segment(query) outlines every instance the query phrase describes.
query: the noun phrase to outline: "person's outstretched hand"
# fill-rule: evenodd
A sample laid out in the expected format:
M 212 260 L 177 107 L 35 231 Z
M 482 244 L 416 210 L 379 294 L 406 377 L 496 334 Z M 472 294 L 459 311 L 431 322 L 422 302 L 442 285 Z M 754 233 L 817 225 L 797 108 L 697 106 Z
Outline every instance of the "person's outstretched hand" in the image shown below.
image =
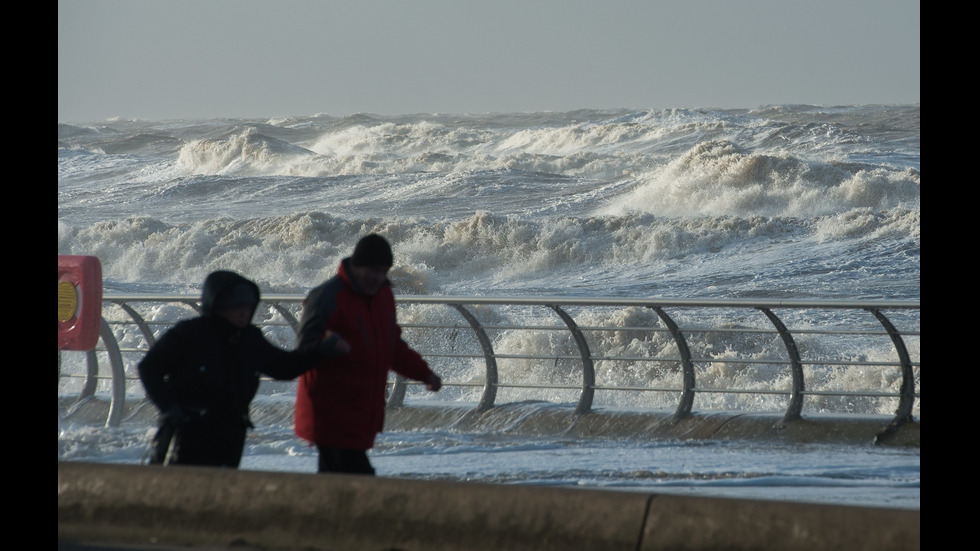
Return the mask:
M 427 389 L 434 392 L 439 391 L 442 385 L 441 378 L 433 372 L 424 381 Z
M 331 331 L 327 331 L 323 339 L 321 339 L 318 345 L 318 349 L 321 355 L 328 356 L 337 356 L 349 353 L 351 349 L 349 343 L 338 334 Z

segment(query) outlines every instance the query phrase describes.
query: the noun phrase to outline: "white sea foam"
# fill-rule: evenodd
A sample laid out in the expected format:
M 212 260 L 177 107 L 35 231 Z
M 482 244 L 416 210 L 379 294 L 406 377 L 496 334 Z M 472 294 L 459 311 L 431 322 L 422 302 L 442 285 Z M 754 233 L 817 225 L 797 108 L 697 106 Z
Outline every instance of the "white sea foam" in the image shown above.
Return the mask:
M 235 269 L 258 282 L 264 293 L 304 293 L 331 275 L 362 234 L 379 231 L 393 243 L 396 259 L 390 275 L 397 294 L 635 296 L 686 298 L 920 299 L 920 228 L 919 105 L 822 108 L 793 105 L 747 110 L 584 110 L 564 113 L 434 114 L 336 117 L 325 115 L 264 120 L 104 121 L 94 124 L 59 124 L 58 253 L 98 256 L 107 293 L 198 293 L 205 275 L 215 269 Z M 512 483 L 691 489 L 696 486 L 753 488 L 830 485 L 831 491 L 794 494 L 817 499 L 846 493 L 838 482 L 846 468 L 829 465 L 850 452 L 807 450 L 805 462 L 817 472 L 795 473 L 780 467 L 755 470 L 761 457 L 793 464 L 794 450 L 754 450 L 743 458 L 735 448 L 667 448 L 561 440 L 493 442 L 493 435 L 385 434 L 372 456 L 380 471 L 407 477 L 473 479 Z M 782 349 L 773 337 L 730 336 L 693 343 L 715 360 L 697 372 L 699 383 L 788 390 L 790 381 L 785 371 L 727 361 L 734 352 L 762 359 Z M 80 424 L 59 418 L 60 459 L 136 462 L 145 450 L 150 428 L 144 425 L 111 429 Z M 256 432 L 243 467 L 310 471 L 316 456 L 293 437 L 287 422 L 278 423 Z M 807 364 L 808 389 L 896 391 L 902 382 L 896 370 L 852 370 Z M 679 371 L 643 362 L 598 361 L 597 384 L 679 387 Z M 595 352 L 612 356 L 666 357 L 676 354 L 674 341 L 663 333 L 622 331 L 595 340 Z M 859 477 L 868 496 L 881 480 L 896 491 L 873 499 L 918 505 L 918 452 L 897 458 L 890 473 Z M 501 360 L 500 379 L 511 382 L 577 381 L 574 365 Z M 494 344 L 509 351 L 578 353 L 567 332 L 548 335 L 506 332 Z M 576 313 L 581 324 L 653 327 L 656 315 L 648 309 L 617 308 Z M 698 395 L 697 407 L 780 409 L 785 396 Z M 807 411 L 845 410 L 888 415 L 895 404 L 808 395 Z M 677 396 L 596 393 L 601 407 L 674 409 Z M 894 345 L 885 337 L 881 343 L 848 343 L 843 352 L 856 360 L 894 362 Z M 576 401 L 576 392 L 506 389 L 500 399 Z M 486 371 L 480 362 L 458 362 L 453 379 L 479 381 Z M 190 316 L 190 309 L 170 305 L 149 314 L 152 321 Z M 833 345 L 800 335 L 799 346 L 816 357 Z M 426 321 L 435 311 L 407 308 L 405 321 Z M 722 458 L 718 464 L 695 466 L 696 458 Z M 918 362 L 918 338 L 905 343 Z M 479 400 L 479 387 L 457 397 Z M 539 313 L 542 322 L 555 323 L 553 313 Z

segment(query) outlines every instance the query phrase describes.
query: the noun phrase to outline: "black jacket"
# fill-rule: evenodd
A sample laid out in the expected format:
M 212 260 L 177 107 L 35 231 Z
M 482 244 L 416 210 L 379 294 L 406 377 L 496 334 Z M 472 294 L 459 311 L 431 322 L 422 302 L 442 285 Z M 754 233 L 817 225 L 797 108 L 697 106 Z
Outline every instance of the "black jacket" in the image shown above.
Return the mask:
M 179 405 L 186 415 L 194 416 L 203 415 L 215 420 L 225 420 L 234 424 L 250 426 L 248 415 L 250 404 L 256 393 L 261 374 L 281 380 L 293 379 L 309 369 L 322 357 L 314 345 L 288 352 L 268 342 L 258 327 L 250 324 L 241 330 L 213 312 L 216 299 L 222 291 L 244 282 L 254 286 L 257 298 L 260 292 L 256 284 L 234 272 L 218 271 L 209 275 L 205 281 L 202 296 L 202 313 L 199 317 L 178 322 L 152 346 L 138 366 L 139 375 L 147 394 L 160 411 L 166 413 L 174 404 Z

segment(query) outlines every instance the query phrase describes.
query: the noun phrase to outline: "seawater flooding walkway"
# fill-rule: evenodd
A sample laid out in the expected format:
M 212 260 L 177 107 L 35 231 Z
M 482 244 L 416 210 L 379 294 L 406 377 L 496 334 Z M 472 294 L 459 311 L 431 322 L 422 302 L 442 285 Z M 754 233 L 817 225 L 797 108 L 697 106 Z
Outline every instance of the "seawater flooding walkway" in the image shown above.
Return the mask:
M 437 399 L 448 407 L 472 404 L 472 416 L 485 414 L 502 405 L 532 401 L 574 406 L 574 419 L 607 407 L 670 413 L 669 426 L 693 417 L 715 413 L 780 415 L 776 425 L 783 428 L 810 417 L 833 415 L 860 418 L 888 415 L 872 438 L 885 442 L 909 422 L 918 425 L 920 313 L 918 301 L 710 300 L 540 297 L 464 297 L 398 296 L 397 301 L 405 340 L 418 349 L 445 381 Z M 59 396 L 75 395 L 80 406 L 100 389 L 110 391 L 111 403 L 105 424 L 115 427 L 134 411 L 126 398 L 136 396 L 145 405 L 135 366 L 159 335 L 176 322 L 199 313 L 199 297 L 182 295 L 105 295 L 98 347 L 85 353 L 59 354 Z M 271 340 L 285 348 L 292 348 L 303 295 L 271 295 L 264 297 L 254 320 Z M 434 399 L 419 386 L 392 375 L 388 402 L 390 410 Z

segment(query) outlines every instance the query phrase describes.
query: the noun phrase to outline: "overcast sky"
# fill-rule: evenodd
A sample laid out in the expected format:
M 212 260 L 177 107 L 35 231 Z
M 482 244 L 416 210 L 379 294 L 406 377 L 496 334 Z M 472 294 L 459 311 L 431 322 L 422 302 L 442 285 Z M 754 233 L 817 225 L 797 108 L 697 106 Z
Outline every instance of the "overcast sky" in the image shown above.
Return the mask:
M 383 114 L 563 111 L 581 108 L 673 108 L 696 107 L 746 108 L 789 103 L 821 105 L 919 103 L 920 9 L 917 0 L 318 0 L 58 0 L 58 120 L 93 121 L 115 117 L 148 119 L 241 117 L 260 118 L 324 113 L 338 116 L 361 112 Z

